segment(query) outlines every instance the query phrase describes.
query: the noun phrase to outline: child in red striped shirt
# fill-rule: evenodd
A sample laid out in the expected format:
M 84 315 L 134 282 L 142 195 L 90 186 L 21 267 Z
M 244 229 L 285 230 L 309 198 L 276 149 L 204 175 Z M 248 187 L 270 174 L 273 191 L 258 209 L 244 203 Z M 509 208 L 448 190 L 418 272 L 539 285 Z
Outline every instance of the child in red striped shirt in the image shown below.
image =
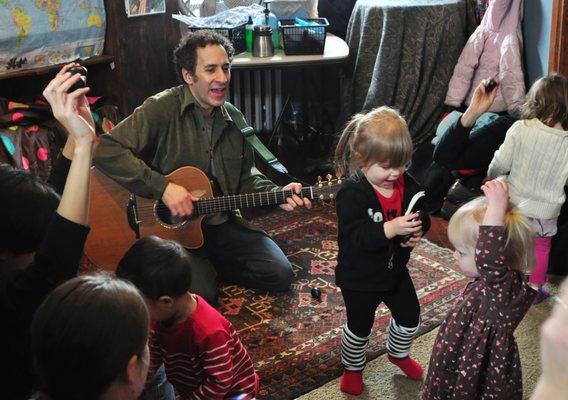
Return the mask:
M 191 255 L 178 243 L 151 236 L 141 239 L 130 248 L 120 262 L 116 272 L 118 276 L 130 280 L 144 295 L 152 321 L 152 330 L 150 342 L 151 358 L 151 371 L 157 371 L 164 364 L 167 378 L 182 399 L 228 399 L 233 398 L 254 399 L 258 391 L 259 379 L 254 369 L 252 361 L 231 323 L 201 297 L 188 291 L 191 283 Z M 173 398 L 170 388 L 171 395 L 154 396 L 148 392 L 146 398 Z M 148 388 L 151 392 L 156 385 L 156 378 L 150 382 Z M 164 381 L 163 376 L 159 380 Z

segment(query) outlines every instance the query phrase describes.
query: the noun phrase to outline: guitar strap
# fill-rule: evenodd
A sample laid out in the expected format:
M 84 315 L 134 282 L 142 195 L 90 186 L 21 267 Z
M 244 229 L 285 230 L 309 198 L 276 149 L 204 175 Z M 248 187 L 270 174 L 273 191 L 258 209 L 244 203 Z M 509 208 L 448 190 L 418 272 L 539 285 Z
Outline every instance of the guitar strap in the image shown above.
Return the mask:
M 270 151 L 260 140 L 255 134 L 253 128 L 248 125 L 243 116 L 235 107 L 226 107 L 232 119 L 237 127 L 248 142 L 253 148 L 259 156 L 273 168 L 280 173 L 287 174 L 288 172 L 286 168 Z

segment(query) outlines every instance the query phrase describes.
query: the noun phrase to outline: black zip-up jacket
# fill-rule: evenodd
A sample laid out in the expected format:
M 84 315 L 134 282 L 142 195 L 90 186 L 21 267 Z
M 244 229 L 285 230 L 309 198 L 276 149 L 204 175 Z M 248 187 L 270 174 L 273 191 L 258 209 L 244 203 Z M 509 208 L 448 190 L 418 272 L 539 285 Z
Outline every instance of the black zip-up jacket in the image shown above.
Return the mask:
M 3 365 L 0 369 L 0 398 L 13 400 L 29 399 L 34 388 L 34 375 L 32 371 L 32 358 L 30 348 L 30 326 L 34 313 L 43 301 L 56 286 L 76 276 L 78 270 L 89 228 L 68 220 L 55 212 L 44 237 L 35 254 L 34 261 L 27 267 L 0 274 L 0 335 L 3 345 L 0 351 L 0 361 Z M 71 161 L 60 155 L 60 159 L 55 165 L 48 182 L 52 184 L 58 193 L 62 193 L 70 167 Z
M 364 176 L 355 175 L 346 179 L 336 198 L 336 209 L 338 217 L 338 242 L 339 246 L 338 263 L 335 273 L 337 286 L 348 290 L 369 291 L 382 291 L 392 289 L 402 274 L 407 269 L 406 265 L 410 257 L 411 248 L 400 247 L 400 236 L 389 240 L 385 237 L 383 212 L 373 188 Z M 406 210 L 412 197 L 421 189 L 411 176 L 405 172 L 402 214 Z M 430 220 L 427 213 L 422 213 L 422 229 L 425 234 L 430 226 Z M 394 252 L 393 267 L 389 269 L 389 249 L 391 245 Z M 421 209 L 423 197 L 414 207 L 414 211 Z
M 497 118 L 490 123 L 480 126 L 468 127 L 464 127 L 461 122 L 461 116 L 444 133 L 435 147 L 433 153 L 433 160 L 437 163 L 451 170 L 466 169 L 479 169 L 486 172 L 495 152 L 503 144 L 507 130 L 518 120 L 508 115 L 504 115 Z

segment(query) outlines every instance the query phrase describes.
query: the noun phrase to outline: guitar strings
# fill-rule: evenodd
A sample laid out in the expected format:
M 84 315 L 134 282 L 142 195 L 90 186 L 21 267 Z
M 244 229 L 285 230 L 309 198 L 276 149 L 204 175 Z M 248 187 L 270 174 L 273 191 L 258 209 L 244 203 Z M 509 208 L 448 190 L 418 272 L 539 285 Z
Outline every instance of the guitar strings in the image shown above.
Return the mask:
M 287 198 L 291 197 L 294 193 L 291 189 L 279 191 L 269 192 L 262 192 L 243 194 L 201 199 L 195 202 L 196 206 L 195 208 L 200 214 L 207 214 L 236 209 L 243 207 L 250 207 L 251 202 L 253 207 L 273 204 L 273 201 L 284 203 Z M 159 212 L 163 211 L 169 213 L 169 209 L 164 203 L 137 207 L 138 215 L 144 217 L 154 216 L 154 210 Z M 300 196 L 305 197 L 312 193 L 313 187 L 302 187 Z M 266 199 L 267 204 L 263 204 Z M 258 200 L 259 204 L 255 204 Z
M 291 189 L 283 192 L 267 192 L 225 196 L 221 198 L 205 198 L 197 200 L 195 203 L 204 208 L 227 207 L 232 208 L 233 206 L 238 208 L 237 203 L 242 206 L 245 202 L 249 203 L 248 196 L 251 196 L 250 202 L 254 203 L 258 200 L 259 206 L 271 204 L 274 201 L 283 201 L 293 195 Z M 145 209 L 152 209 L 157 208 L 163 210 L 168 209 L 165 204 L 162 203 L 157 205 L 153 204 L 154 205 L 140 206 L 136 208 L 140 210 Z M 283 198 L 277 199 L 279 194 Z M 263 204 L 266 199 L 267 204 Z M 265 200 L 262 196 L 266 196 Z M 274 196 L 274 200 L 270 198 Z

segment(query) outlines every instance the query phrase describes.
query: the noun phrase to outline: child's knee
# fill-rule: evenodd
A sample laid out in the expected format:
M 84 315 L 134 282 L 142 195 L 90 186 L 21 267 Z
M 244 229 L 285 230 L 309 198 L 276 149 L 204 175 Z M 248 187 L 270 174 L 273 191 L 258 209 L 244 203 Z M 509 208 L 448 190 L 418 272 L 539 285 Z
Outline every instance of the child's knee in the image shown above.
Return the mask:
M 420 325 L 420 308 L 419 303 L 415 305 L 406 307 L 403 313 L 399 313 L 395 318 L 396 322 L 400 325 L 407 328 L 412 328 L 416 327 Z

